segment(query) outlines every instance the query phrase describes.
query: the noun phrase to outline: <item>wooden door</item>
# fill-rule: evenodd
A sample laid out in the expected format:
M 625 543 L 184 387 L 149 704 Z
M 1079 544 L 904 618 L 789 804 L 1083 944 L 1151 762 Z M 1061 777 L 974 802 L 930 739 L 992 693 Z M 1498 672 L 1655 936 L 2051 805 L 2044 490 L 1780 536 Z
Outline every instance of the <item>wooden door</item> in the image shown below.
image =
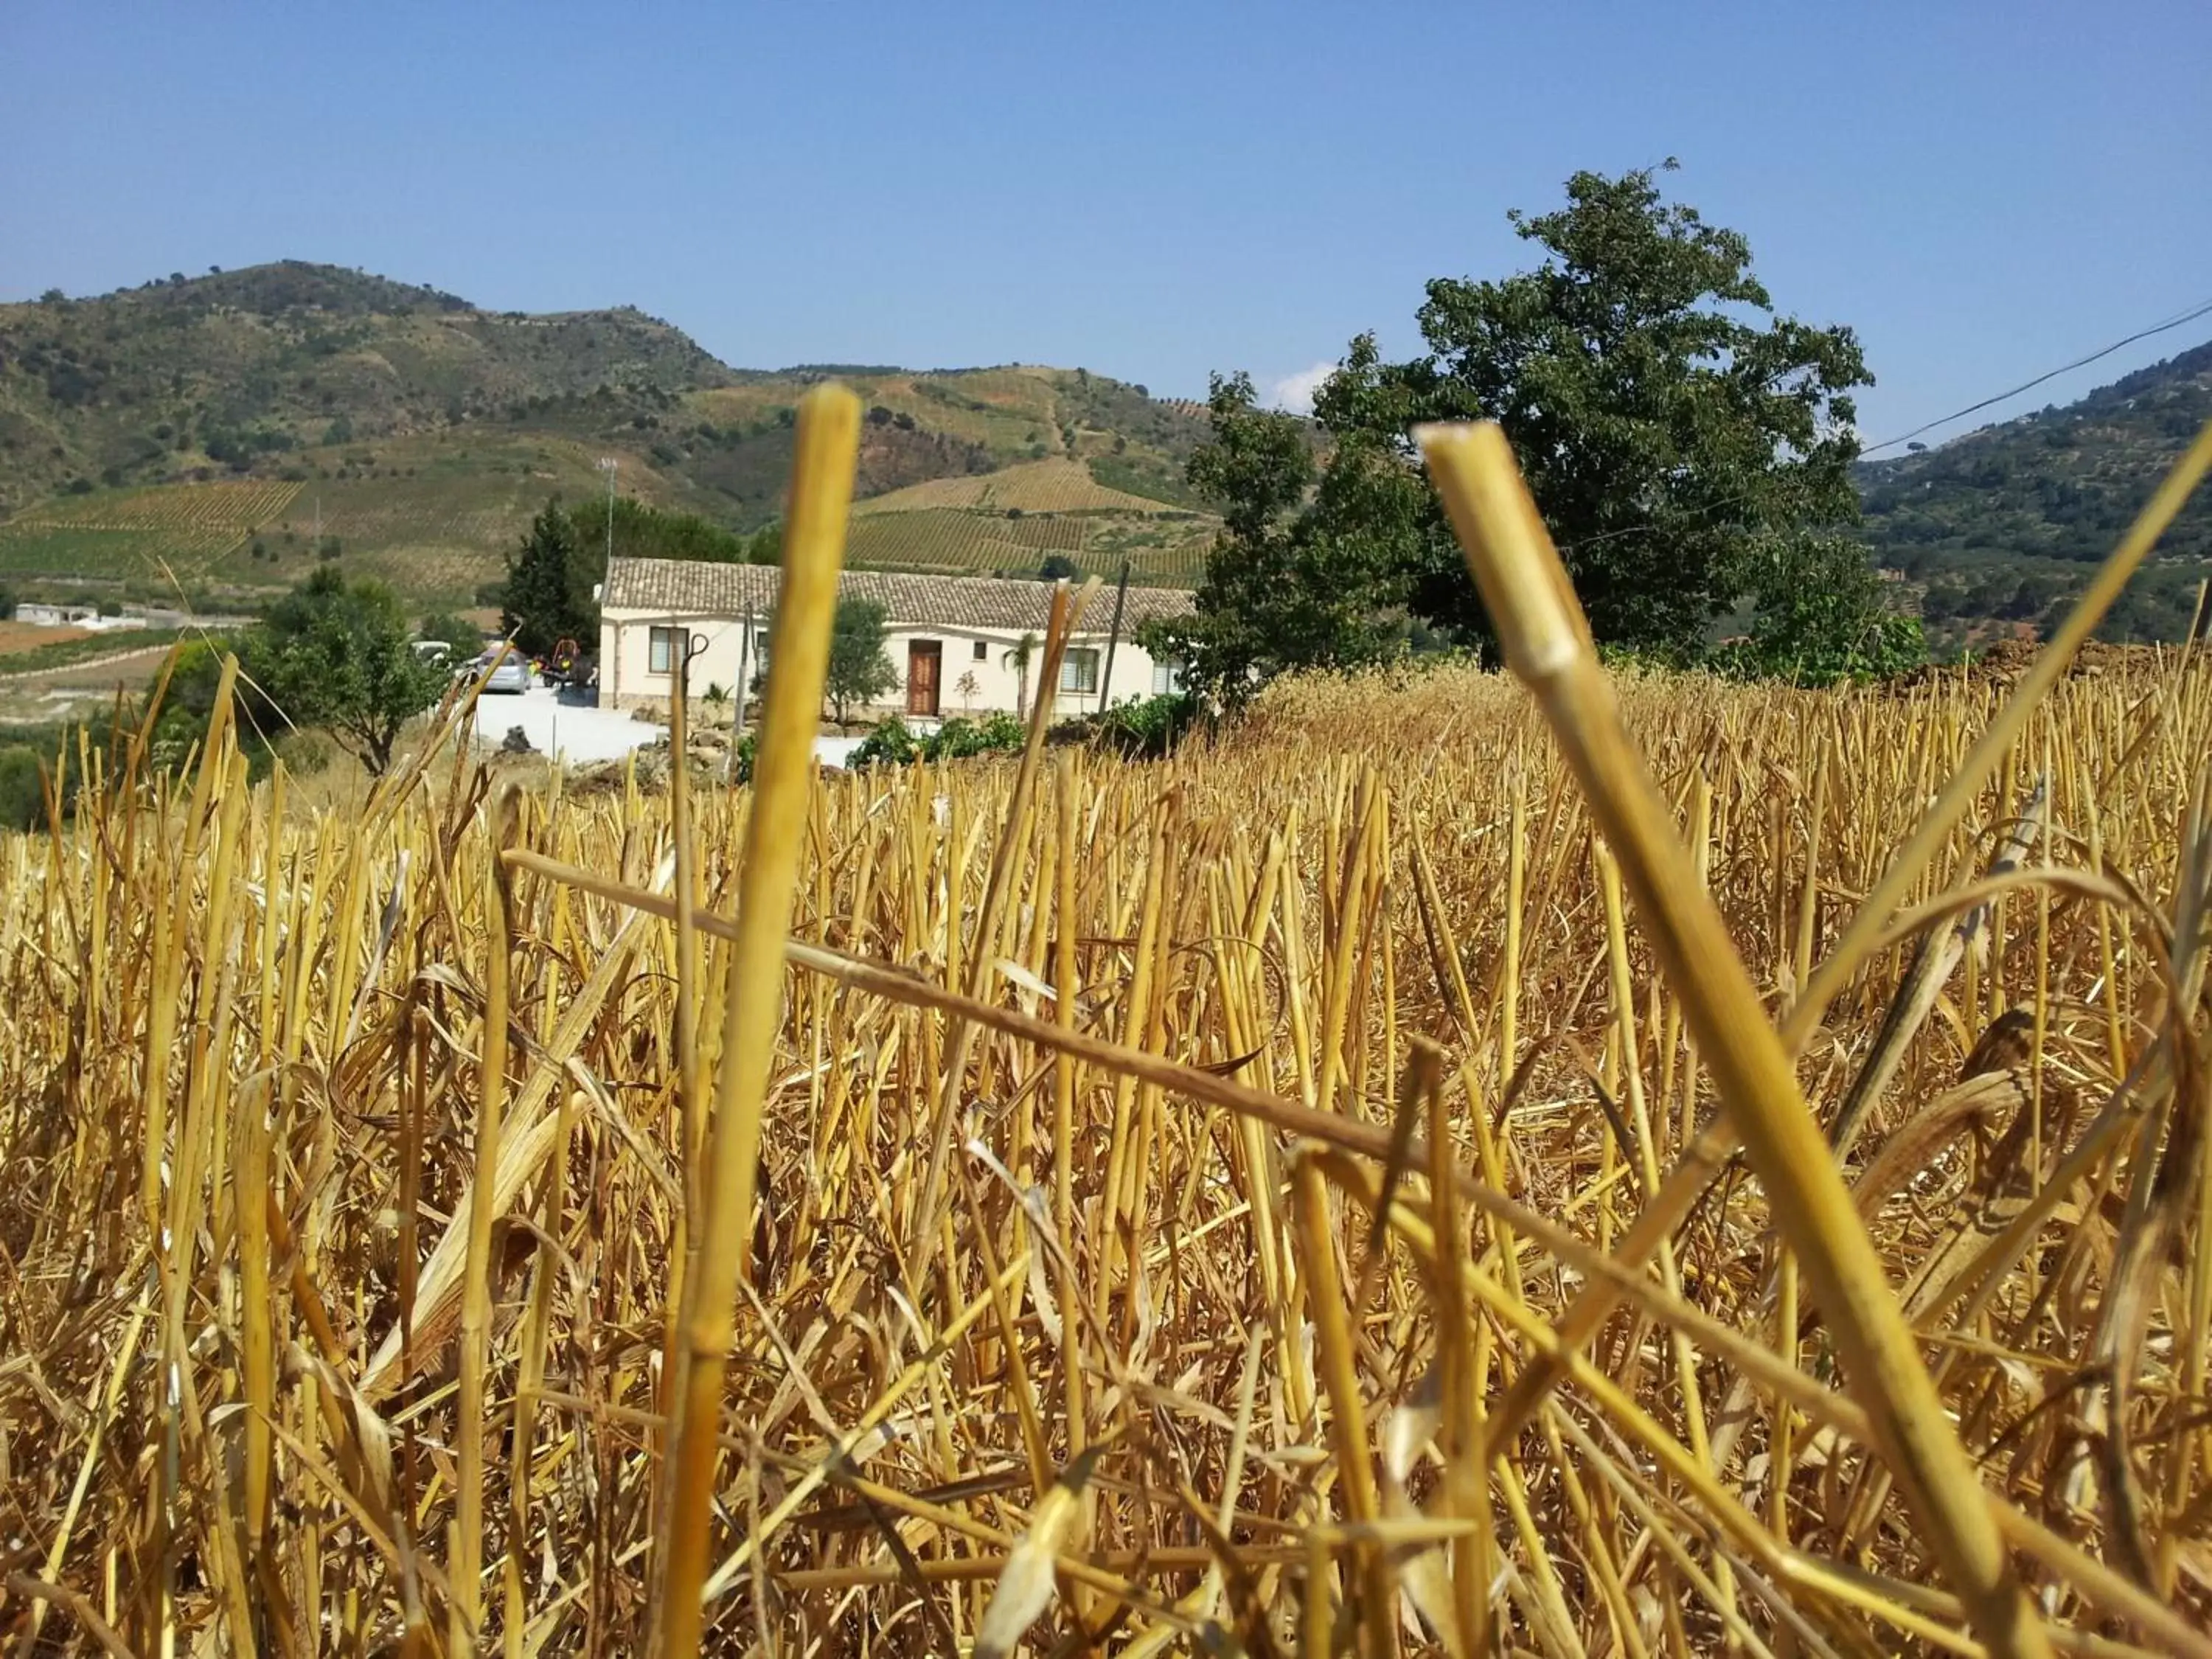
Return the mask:
M 939 712 L 942 641 L 917 640 L 909 641 L 907 680 L 907 713 L 911 715 L 935 718 Z

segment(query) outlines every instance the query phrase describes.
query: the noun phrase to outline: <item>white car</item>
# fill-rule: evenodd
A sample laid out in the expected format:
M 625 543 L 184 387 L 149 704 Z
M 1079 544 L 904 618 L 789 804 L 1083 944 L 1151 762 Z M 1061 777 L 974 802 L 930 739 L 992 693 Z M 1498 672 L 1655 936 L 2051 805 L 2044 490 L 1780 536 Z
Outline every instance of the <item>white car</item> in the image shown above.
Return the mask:
M 486 692 L 520 694 L 528 690 L 532 682 L 531 667 L 527 658 L 514 647 L 503 647 L 487 652 L 470 664 L 464 672 L 471 680 L 483 678 L 489 669 L 489 678 L 483 681 Z

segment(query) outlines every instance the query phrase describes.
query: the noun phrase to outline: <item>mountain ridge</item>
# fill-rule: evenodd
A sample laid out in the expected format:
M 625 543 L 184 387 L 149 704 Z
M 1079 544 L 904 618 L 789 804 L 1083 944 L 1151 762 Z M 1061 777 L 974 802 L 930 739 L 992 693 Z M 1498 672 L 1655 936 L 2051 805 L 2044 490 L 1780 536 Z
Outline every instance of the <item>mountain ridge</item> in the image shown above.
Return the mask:
M 1111 576 L 1125 557 L 1139 581 L 1194 582 L 1217 520 L 1183 482 L 1183 463 L 1207 431 L 1205 407 L 1081 369 L 1021 363 L 934 369 L 823 362 L 766 369 L 731 366 L 671 323 L 630 305 L 545 313 L 487 310 L 443 289 L 329 264 L 289 260 L 185 278 L 181 273 L 99 295 L 0 303 L 0 579 L 21 591 L 99 587 L 244 599 L 298 579 L 298 561 L 331 550 L 427 605 L 479 597 L 545 497 L 578 498 L 607 488 L 606 459 L 623 493 L 747 531 L 775 516 L 790 470 L 795 403 L 809 386 L 836 377 L 865 400 L 853 560 L 890 568 L 1029 574 L 1047 556 Z M 1859 463 L 1863 543 L 1921 610 L 1938 650 L 2035 633 L 2069 605 L 2212 409 L 2212 341 L 2084 394 L 1900 457 Z M 2108 638 L 2175 638 L 2188 627 L 2197 581 L 2212 571 L 2212 501 L 2190 505 L 2106 623 Z M 215 482 L 258 483 L 266 489 L 191 492 Z
M 546 314 L 491 311 L 436 288 L 304 260 L 166 278 L 100 295 L 0 304 L 0 576 L 37 586 L 63 580 L 203 583 L 245 593 L 296 577 L 285 561 L 329 545 L 422 599 L 449 602 L 483 589 L 545 495 L 580 495 L 605 487 L 605 458 L 623 492 L 744 531 L 775 517 L 790 468 L 795 404 L 808 386 L 834 376 L 852 386 L 867 407 L 856 489 L 861 499 L 1052 458 L 1072 462 L 1080 477 L 1046 513 L 1111 515 L 1097 556 L 1129 556 L 1140 580 L 1190 580 L 1209 525 L 1182 481 L 1182 463 L 1206 429 L 1196 411 L 1087 369 L 1017 365 L 938 370 L 824 363 L 757 370 L 726 364 L 673 325 L 631 306 Z M 857 556 L 925 568 L 995 568 L 1038 542 L 1036 529 L 1007 534 L 1021 509 L 972 508 L 952 519 L 933 507 L 902 526 L 886 514 Z M 212 518 L 213 501 L 158 494 L 223 480 L 296 483 L 305 491 L 276 526 Z M 208 522 L 187 549 L 161 535 L 164 515 Z
M 1877 562 L 1915 586 L 1931 635 L 1941 647 L 2048 628 L 2078 594 L 2212 413 L 2212 342 L 2206 342 L 2090 391 L 2076 400 L 1986 425 L 1923 451 L 1858 465 L 1864 520 L 1861 532 Z M 2212 572 L 2212 503 L 2201 490 L 2177 518 L 2149 564 L 2130 585 L 2103 630 L 2109 638 L 2177 639 L 2188 628 L 2197 582 Z

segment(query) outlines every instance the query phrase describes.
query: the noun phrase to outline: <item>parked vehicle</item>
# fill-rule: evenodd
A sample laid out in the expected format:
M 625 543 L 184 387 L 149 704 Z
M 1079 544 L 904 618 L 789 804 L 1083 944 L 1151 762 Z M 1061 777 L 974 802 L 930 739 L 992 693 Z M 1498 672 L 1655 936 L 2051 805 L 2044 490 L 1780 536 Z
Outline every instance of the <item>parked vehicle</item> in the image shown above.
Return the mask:
M 487 652 L 469 664 L 462 672 L 471 680 L 483 678 L 486 692 L 520 694 L 528 690 L 532 682 L 530 661 L 518 650 L 504 644 Z

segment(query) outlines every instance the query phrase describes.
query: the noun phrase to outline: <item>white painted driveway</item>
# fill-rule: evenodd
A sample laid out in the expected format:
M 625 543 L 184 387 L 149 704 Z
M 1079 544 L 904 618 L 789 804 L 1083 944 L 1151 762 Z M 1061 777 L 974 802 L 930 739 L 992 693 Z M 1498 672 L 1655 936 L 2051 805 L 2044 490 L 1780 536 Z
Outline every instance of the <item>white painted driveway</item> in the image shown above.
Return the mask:
M 548 757 L 562 757 L 571 766 L 616 760 L 666 736 L 665 726 L 635 719 L 630 713 L 599 708 L 582 693 L 571 697 L 556 687 L 536 686 L 521 694 L 486 692 L 478 698 L 473 729 L 478 740 L 496 748 L 513 727 L 521 726 L 533 749 Z M 816 757 L 825 765 L 842 768 L 860 742 L 859 738 L 823 737 L 816 738 Z
M 486 692 L 478 698 L 473 726 L 477 739 L 496 748 L 513 727 L 521 726 L 533 749 L 548 757 L 563 757 L 571 766 L 617 759 L 666 734 L 664 727 L 634 719 L 629 714 L 597 708 L 580 694 L 570 702 L 557 687 L 535 686 L 521 694 Z

